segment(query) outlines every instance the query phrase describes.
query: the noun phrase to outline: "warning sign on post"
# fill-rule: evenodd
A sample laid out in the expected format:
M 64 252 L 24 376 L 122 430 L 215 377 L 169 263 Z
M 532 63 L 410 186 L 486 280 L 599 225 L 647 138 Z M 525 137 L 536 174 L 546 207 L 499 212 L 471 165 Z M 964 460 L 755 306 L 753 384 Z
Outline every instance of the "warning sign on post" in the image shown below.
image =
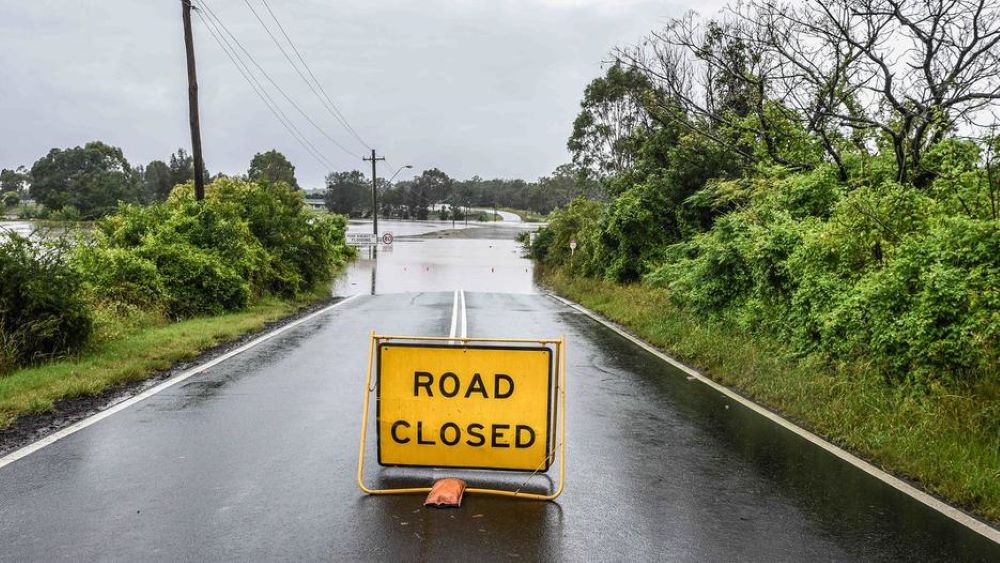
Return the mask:
M 444 467 L 545 471 L 549 466 L 553 381 L 552 351 L 545 347 L 459 346 L 426 344 L 382 343 L 378 347 L 377 370 L 377 426 L 379 463 L 383 465 Z

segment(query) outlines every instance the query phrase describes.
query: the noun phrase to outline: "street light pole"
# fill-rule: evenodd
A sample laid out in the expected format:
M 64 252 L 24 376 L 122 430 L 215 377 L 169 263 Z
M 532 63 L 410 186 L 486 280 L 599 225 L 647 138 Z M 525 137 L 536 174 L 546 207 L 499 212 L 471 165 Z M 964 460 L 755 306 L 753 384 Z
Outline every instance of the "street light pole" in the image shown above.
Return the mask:
M 395 177 L 404 169 L 411 169 L 414 167 L 411 165 L 409 163 L 398 168 L 393 175 L 389 178 L 388 183 L 391 184 Z

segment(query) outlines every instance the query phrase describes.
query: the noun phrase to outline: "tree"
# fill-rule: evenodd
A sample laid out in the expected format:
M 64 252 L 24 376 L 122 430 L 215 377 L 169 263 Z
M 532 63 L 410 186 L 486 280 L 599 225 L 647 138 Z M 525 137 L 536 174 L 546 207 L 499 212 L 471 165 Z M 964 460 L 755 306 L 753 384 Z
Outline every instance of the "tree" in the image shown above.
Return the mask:
M 327 208 L 332 212 L 344 214 L 350 216 L 359 216 L 371 209 L 371 200 L 370 183 L 359 170 L 330 173 L 326 179 L 327 188 L 325 198 Z
M 33 164 L 31 171 L 32 181 L 30 195 L 47 207 L 58 210 L 71 205 L 79 210 L 82 218 L 96 218 L 113 210 L 120 201 L 136 202 L 140 200 L 140 181 L 119 148 L 110 146 L 96 140 L 81 147 L 53 150 Z
M 251 181 L 269 183 L 284 182 L 295 188 L 299 188 L 295 175 L 295 168 L 282 153 L 272 149 L 268 152 L 255 154 L 250 164 L 248 176 Z
M 169 163 L 171 189 L 174 186 L 192 181 L 194 178 L 194 158 L 182 148 L 178 148 L 177 152 L 170 156 Z M 206 168 L 203 172 L 203 177 L 207 179 L 212 177 Z
M 616 64 L 609 68 L 605 76 L 593 80 L 586 88 L 580 112 L 573 124 L 573 131 L 568 143 L 575 164 L 599 176 L 621 172 L 632 166 L 642 135 L 653 125 L 644 105 L 644 98 L 652 85 L 647 77 L 635 69 Z
M 539 178 L 538 182 L 531 187 L 531 196 L 527 208 L 542 214 L 546 214 L 556 208 L 566 207 L 571 202 L 579 197 L 585 197 L 589 199 L 597 199 L 601 197 L 602 191 L 598 182 L 591 178 L 573 164 L 569 163 L 558 166 L 550 176 Z
M 3 207 L 10 208 L 17 206 L 20 202 L 20 197 L 17 192 L 13 191 L 1 192 L 3 197 L 0 197 L 0 203 Z
M 897 181 L 928 187 L 933 175 L 921 163 L 930 149 L 957 130 L 973 137 L 996 120 L 989 110 L 1000 98 L 1000 5 L 994 0 L 952 0 L 945 2 L 921 2 L 902 0 L 832 0 L 802 3 L 749 0 L 734 4 L 722 20 L 703 23 L 692 16 L 671 21 L 662 31 L 656 32 L 640 46 L 616 51 L 616 55 L 677 101 L 689 117 L 703 120 L 694 130 L 715 142 L 727 144 L 750 162 L 764 159 L 746 149 L 748 140 L 763 142 L 768 159 L 789 168 L 806 169 L 816 165 L 811 148 L 788 140 L 795 128 L 816 135 L 820 149 L 838 167 L 842 181 L 847 179 L 847 167 L 841 155 L 847 150 L 870 154 L 884 146 L 894 156 Z M 737 134 L 738 143 L 717 131 L 720 127 Z
M 432 203 L 443 202 L 450 197 L 454 182 L 448 175 L 436 168 L 425 171 L 412 180 L 406 202 L 410 210 L 410 215 L 417 219 L 428 219 L 428 205 Z
M 173 184 L 173 175 L 169 166 L 164 162 L 160 160 L 153 160 L 142 171 L 143 197 L 145 202 L 165 201 L 175 184 Z
M 16 170 L 6 169 L 0 170 L 0 192 L 21 192 L 27 188 L 30 178 L 28 171 L 24 166 L 19 166 Z

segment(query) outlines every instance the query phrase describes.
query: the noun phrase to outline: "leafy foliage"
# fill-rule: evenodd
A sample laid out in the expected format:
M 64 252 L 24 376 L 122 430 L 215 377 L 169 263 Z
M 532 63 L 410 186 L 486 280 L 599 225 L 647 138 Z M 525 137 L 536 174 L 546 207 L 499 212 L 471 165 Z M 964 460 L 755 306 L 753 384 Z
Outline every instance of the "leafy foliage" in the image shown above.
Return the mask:
M 342 262 L 349 252 L 342 242 L 347 223 L 339 217 L 312 214 L 305 206 L 300 192 L 283 183 L 265 186 L 255 183 L 223 178 L 207 186 L 205 202 L 194 201 L 192 185 L 186 184 L 175 188 L 167 202 L 146 206 L 126 205 L 98 224 L 94 246 L 83 251 L 77 262 L 96 286 L 107 286 L 128 301 L 137 295 L 162 295 L 164 307 L 169 315 L 176 318 L 242 309 L 254 298 L 269 294 L 295 296 L 327 278 L 333 266 Z M 155 279 L 142 278 L 150 285 L 137 287 L 133 274 L 149 270 L 149 264 L 155 269 Z
M 99 217 L 115 209 L 119 201 L 138 202 L 140 197 L 139 178 L 122 154 L 121 149 L 96 141 L 80 147 L 65 149 L 54 149 L 32 165 L 30 195 L 50 209 L 59 210 L 70 205 L 80 211 L 81 217 L 89 219 Z
M 247 177 L 252 181 L 267 184 L 282 182 L 294 188 L 299 188 L 295 175 L 295 168 L 285 155 L 273 149 L 267 152 L 255 154 L 251 161 Z
M 5 233 L 0 236 L 0 310 L 0 374 L 4 374 L 15 367 L 75 352 L 86 342 L 92 331 L 92 322 L 86 303 L 82 297 L 80 275 L 62 259 L 62 253 L 52 248 L 43 248 L 26 238 L 13 233 Z

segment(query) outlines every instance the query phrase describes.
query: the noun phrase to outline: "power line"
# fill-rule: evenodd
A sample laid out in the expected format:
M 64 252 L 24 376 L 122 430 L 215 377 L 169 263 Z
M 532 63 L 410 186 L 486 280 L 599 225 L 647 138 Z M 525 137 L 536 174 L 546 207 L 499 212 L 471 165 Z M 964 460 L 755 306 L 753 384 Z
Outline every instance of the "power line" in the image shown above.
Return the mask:
M 328 112 L 365 147 L 370 148 L 350 125 L 343 115 L 328 96 L 324 97 L 316 88 L 314 81 L 322 91 L 322 85 L 318 83 L 314 75 L 270 8 L 265 2 L 265 6 L 303 65 L 312 77 L 313 83 L 307 78 L 276 37 L 248 0 L 244 0 L 244 2 L 270 38 L 291 66 Z
M 332 169 L 336 168 L 301 132 L 281 109 L 252 73 L 246 63 L 239 58 L 237 52 L 230 53 L 231 45 L 227 48 L 222 42 L 226 40 L 219 30 L 213 29 L 211 21 L 199 13 L 201 19 L 220 47 L 265 105 L 296 141 L 303 146 L 307 152 L 323 166 Z
M 313 82 L 319 89 L 323 96 L 317 95 L 322 103 L 325 97 L 324 107 L 365 147 L 371 149 L 370 145 L 364 140 L 350 124 L 331 98 L 317 78 L 289 35 L 286 31 L 266 0 L 261 0 L 263 5 L 271 16 L 282 34 L 311 78 Z M 305 76 L 299 75 L 305 80 Z M 277 43 L 280 49 L 280 43 Z M 316 94 L 315 88 L 313 91 Z M 308 80 L 305 81 L 309 84 Z
M 284 97 L 286 101 L 294 107 L 303 118 L 325 138 L 344 152 L 354 158 L 359 158 L 361 157 L 345 147 L 333 137 L 331 136 L 308 115 L 263 68 L 236 37 L 228 28 L 218 15 L 212 10 L 205 0 L 198 0 L 200 5 L 206 9 L 208 13 L 222 29 L 228 35 L 255 67 L 280 94 Z
M 213 38 L 257 95 L 282 125 L 306 150 L 318 162 L 329 169 L 336 168 L 301 132 L 281 109 L 252 72 L 246 62 L 241 59 L 235 49 L 229 42 L 211 19 L 205 16 L 201 10 L 194 11 L 204 24 Z

